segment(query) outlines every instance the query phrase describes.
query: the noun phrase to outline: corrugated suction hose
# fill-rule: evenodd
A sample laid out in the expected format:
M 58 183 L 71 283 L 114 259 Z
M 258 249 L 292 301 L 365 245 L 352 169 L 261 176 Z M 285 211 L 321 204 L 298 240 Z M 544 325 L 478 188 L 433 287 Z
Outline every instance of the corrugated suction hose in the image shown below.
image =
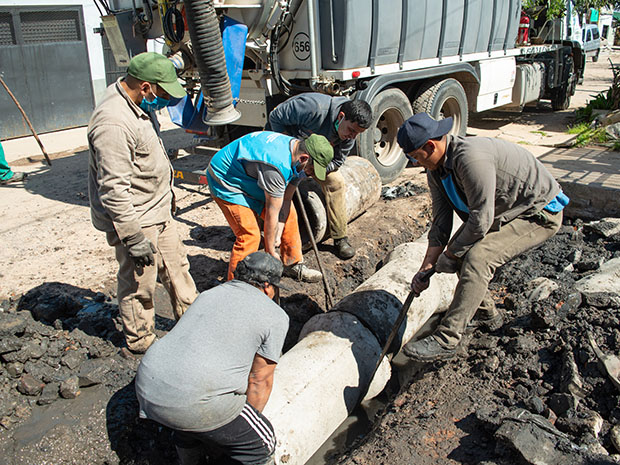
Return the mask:
M 230 123 L 236 120 L 242 115 L 234 108 L 230 83 L 226 68 L 226 64 L 219 24 L 214 5 L 212 0 L 184 0 L 185 8 L 189 31 L 192 43 L 194 56 L 197 64 L 203 94 L 207 99 L 207 113 L 203 115 L 203 122 L 210 125 L 221 125 Z

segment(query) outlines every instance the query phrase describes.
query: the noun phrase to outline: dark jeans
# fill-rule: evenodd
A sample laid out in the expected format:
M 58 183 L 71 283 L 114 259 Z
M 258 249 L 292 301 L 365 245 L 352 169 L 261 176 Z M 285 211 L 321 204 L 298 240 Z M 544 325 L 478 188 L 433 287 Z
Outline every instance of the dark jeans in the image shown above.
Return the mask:
M 250 405 L 246 403 L 240 415 L 228 424 L 214 430 L 205 432 L 191 432 L 175 430 L 173 437 L 179 456 L 181 465 L 202 465 L 206 462 L 204 458 L 207 453 L 211 456 L 224 455 L 232 459 L 226 463 L 249 465 L 261 465 L 272 463 L 272 457 L 274 452 L 276 441 L 272 425 L 264 416 Z

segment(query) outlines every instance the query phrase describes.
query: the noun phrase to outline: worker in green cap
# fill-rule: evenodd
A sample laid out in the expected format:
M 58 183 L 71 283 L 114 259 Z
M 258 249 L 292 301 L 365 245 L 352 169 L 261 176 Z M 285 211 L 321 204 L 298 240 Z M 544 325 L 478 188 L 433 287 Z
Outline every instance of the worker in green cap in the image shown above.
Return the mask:
M 189 264 L 186 253 L 178 235 L 176 223 L 172 218 L 175 202 L 172 186 L 173 170 L 160 137 L 158 121 L 154 112 L 167 106 L 172 98 L 182 98 L 187 94 L 178 82 L 174 64 L 162 54 L 149 52 L 137 55 L 130 62 L 127 75 L 108 87 L 101 101 L 96 107 L 89 123 L 88 140 L 90 150 L 88 183 L 92 222 L 95 228 L 106 233 L 107 243 L 113 247 L 119 264 L 117 297 L 127 347 L 121 352 L 130 358 L 133 353 L 144 353 L 155 340 L 154 328 L 155 324 L 154 294 L 158 276 L 170 295 L 175 318 L 179 319 L 197 296 L 196 286 L 189 272 Z
M 314 134 L 304 140 L 269 131 L 262 131 L 248 134 L 230 143 L 214 155 L 207 170 L 207 179 L 212 197 L 220 208 L 236 237 L 229 261 L 228 280 L 233 279 L 235 269 L 238 263 L 248 255 L 258 250 L 261 240 L 261 234 L 258 218 L 262 217 L 264 221 L 264 251 L 283 261 L 284 269 L 283 275 L 303 282 L 318 282 L 322 277 L 321 273 L 303 264 L 302 246 L 295 208 L 291 201 L 298 184 L 306 176 L 315 176 L 321 180 L 325 179 L 327 167 L 333 158 L 333 148 L 325 137 Z

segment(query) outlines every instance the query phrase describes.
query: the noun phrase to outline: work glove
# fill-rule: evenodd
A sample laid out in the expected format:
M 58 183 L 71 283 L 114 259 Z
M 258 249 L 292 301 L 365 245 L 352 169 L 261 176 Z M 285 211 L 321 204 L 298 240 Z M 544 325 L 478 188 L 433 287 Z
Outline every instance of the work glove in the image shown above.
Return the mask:
M 127 250 L 130 257 L 134 262 L 135 266 L 139 267 L 150 266 L 155 263 L 154 255 L 157 251 L 155 247 L 144 235 L 142 231 L 137 233 L 124 239 L 123 242 Z
M 411 287 L 412 291 L 416 292 L 416 296 L 418 296 L 425 290 L 429 287 L 430 282 L 428 278 L 425 273 L 427 272 L 418 271 L 414 276 L 412 280 Z
M 435 267 L 436 273 L 456 273 L 459 267 L 456 259 L 449 258 L 444 251 L 439 257 L 436 263 Z

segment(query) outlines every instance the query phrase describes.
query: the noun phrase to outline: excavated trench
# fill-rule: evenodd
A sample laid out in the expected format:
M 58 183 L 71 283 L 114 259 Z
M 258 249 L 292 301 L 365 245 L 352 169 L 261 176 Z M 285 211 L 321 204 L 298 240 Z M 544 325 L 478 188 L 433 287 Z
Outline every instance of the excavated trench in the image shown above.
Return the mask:
M 169 431 L 151 422 L 138 420 L 133 378 L 139 361 L 123 359 L 118 350 L 123 345 L 122 328 L 113 292 L 103 293 L 52 281 L 32 289 L 17 302 L 3 302 L 0 317 L 0 455 L 6 465 L 39 463 L 146 464 L 167 464 L 177 462 Z M 378 265 L 388 252 L 400 243 L 410 241 L 422 232 L 428 210 L 421 207 L 419 218 L 413 216 L 414 208 L 393 202 L 398 207 L 387 214 L 385 206 L 375 205 L 352 225 L 351 235 L 361 234 L 356 228 L 367 231 L 371 228 L 374 235 L 366 234 L 366 240 L 354 259 L 344 262 L 335 259 L 329 245 L 319 244 L 336 301 L 344 296 L 375 272 Z M 291 324 L 285 345 L 285 352 L 294 344 L 304 323 L 312 316 L 324 312 L 321 284 L 307 285 L 290 282 L 293 291 L 281 301 L 290 318 Z M 198 268 L 197 285 L 202 290 L 215 286 L 218 282 Z M 156 316 L 156 332 L 161 336 L 173 326 L 174 322 L 164 316 Z M 214 261 L 213 274 L 225 270 L 225 262 Z M 232 244 L 232 237 L 223 236 L 221 247 L 228 249 Z M 312 254 L 306 254 L 309 264 L 316 266 Z M 408 211 L 405 219 L 400 211 L 404 206 Z M 211 232 L 204 230 L 206 234 L 220 233 L 220 227 Z M 380 225 L 375 225 L 378 217 L 383 221 Z M 394 230 L 396 223 L 402 230 Z
M 357 411 L 364 426 L 337 432 L 338 446 L 327 446 L 327 458 L 315 458 L 313 463 L 449 463 L 439 450 L 432 458 L 418 452 L 429 448 L 422 438 L 433 428 L 442 428 L 441 408 L 421 413 L 415 409 L 432 391 L 423 388 L 435 376 L 442 377 L 444 395 L 462 394 L 461 408 L 470 425 L 455 441 L 466 436 L 470 443 L 452 463 L 534 463 L 516 436 L 523 428 L 537 428 L 548 434 L 547 443 L 525 442 L 533 449 L 551 444 L 562 453 L 559 463 L 612 463 L 610 456 L 620 445 L 620 435 L 613 427 L 620 423 L 620 393 L 600 366 L 586 335 L 590 332 L 604 353 L 620 353 L 620 300 L 617 293 L 578 291 L 575 282 L 596 272 L 613 258 L 620 258 L 620 236 L 609 222 L 586 224 L 568 221 L 558 235 L 537 249 L 523 255 L 498 271 L 491 287 L 499 307 L 506 311 L 506 324 L 493 334 L 474 329 L 468 338 L 469 352 L 462 351 L 458 361 L 413 368 L 402 360 L 380 401 L 367 412 Z M 148 421 L 138 420 L 133 378 L 138 362 L 119 357 L 122 336 L 117 307 L 112 297 L 59 283 L 48 283 L 30 291 L 16 304 L 6 305 L 0 316 L 0 455 L 7 465 L 22 463 L 163 464 L 177 463 L 168 430 Z M 400 232 L 341 270 L 353 276 L 337 293 L 346 293 L 377 270 L 388 248 L 412 239 L 411 232 Z M 286 343 L 290 348 L 304 321 L 321 311 L 320 298 L 295 294 L 282 301 L 294 324 Z M 174 324 L 170 319 L 157 317 L 157 330 L 164 333 Z M 478 396 L 474 407 L 467 411 L 468 399 Z M 451 423 L 458 408 L 444 413 Z M 458 390 L 471 382 L 471 393 Z M 542 441 L 540 431 L 536 430 L 530 436 Z

